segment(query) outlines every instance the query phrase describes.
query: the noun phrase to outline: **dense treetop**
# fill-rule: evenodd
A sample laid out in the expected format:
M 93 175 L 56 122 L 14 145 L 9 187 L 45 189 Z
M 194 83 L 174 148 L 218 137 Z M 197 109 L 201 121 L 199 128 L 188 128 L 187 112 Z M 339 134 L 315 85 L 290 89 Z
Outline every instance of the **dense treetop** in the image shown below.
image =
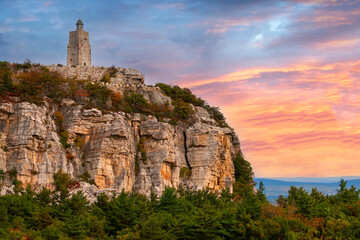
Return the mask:
M 55 174 L 54 179 L 55 191 L 44 189 L 39 193 L 34 193 L 29 185 L 25 190 L 17 185 L 15 194 L 0 196 L 0 239 L 360 239 L 360 216 L 359 191 L 352 187 L 348 188 L 345 181 L 341 181 L 337 194 L 333 196 L 326 196 L 314 189 L 309 194 L 302 188 L 291 187 L 288 197 L 280 196 L 276 205 L 269 204 L 263 194 L 264 187 L 261 182 L 257 192 L 253 191 L 253 175 L 250 164 L 239 155 L 234 160 L 237 179 L 234 185 L 234 194 L 225 189 L 220 193 L 212 193 L 207 190 L 195 191 L 189 191 L 180 187 L 177 191 L 172 188 L 166 188 L 161 197 L 153 195 L 149 198 L 139 194 L 122 192 L 111 197 L 104 194 L 99 195 L 96 202 L 90 204 L 80 191 L 75 194 L 69 195 L 69 188 L 73 188 L 77 181 L 61 171 Z

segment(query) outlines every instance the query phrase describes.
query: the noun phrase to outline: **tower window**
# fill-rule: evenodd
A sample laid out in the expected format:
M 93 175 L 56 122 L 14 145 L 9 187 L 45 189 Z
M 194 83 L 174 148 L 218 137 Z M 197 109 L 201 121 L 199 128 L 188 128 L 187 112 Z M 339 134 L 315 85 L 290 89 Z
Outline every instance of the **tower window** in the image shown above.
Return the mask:
M 86 66 L 86 63 L 84 61 L 84 66 Z

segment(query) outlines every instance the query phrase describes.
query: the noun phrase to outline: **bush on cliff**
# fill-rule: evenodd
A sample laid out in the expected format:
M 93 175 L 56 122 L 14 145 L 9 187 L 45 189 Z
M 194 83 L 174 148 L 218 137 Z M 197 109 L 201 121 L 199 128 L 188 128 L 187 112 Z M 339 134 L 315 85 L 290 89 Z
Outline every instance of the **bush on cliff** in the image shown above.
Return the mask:
M 11 77 L 11 72 L 9 63 L 0 61 L 0 96 L 5 94 L 14 90 L 14 86 Z
M 205 108 L 208 112 L 211 118 L 212 118 L 217 122 L 219 126 L 224 127 L 229 127 L 226 121 L 224 115 L 220 111 L 219 107 L 212 107 L 207 104 L 203 99 L 197 97 L 192 93 L 190 89 L 184 88 L 183 89 L 178 86 L 172 86 L 162 83 L 157 83 L 156 86 L 160 88 L 164 94 L 171 98 L 178 118 L 183 119 L 187 119 L 192 112 L 192 110 L 189 104 Z
M 129 94 L 125 95 L 125 99 L 126 101 L 130 106 L 134 110 L 140 110 L 148 106 L 148 103 L 144 98 L 142 94 L 132 92 Z
M 194 110 L 191 105 L 204 107 L 209 113 L 212 118 L 216 120 L 219 126 L 224 127 L 228 127 L 224 117 L 217 107 L 212 107 L 206 104 L 204 100 L 198 98 L 188 89 L 183 89 L 177 86 L 173 87 L 162 83 L 156 85 L 168 96 L 172 99 L 174 109 L 169 108 L 170 104 L 165 104 L 162 106 L 148 103 L 144 98 L 142 94 L 133 92 L 126 93 L 122 97 L 120 93 L 114 93 L 106 86 L 100 82 L 93 82 L 81 80 L 77 80 L 74 78 L 66 78 L 56 72 L 50 72 L 48 68 L 28 62 L 12 65 L 6 62 L 0 62 L 0 95 L 9 100 L 11 96 L 16 96 L 20 97 L 22 101 L 26 101 L 38 104 L 42 104 L 44 100 L 61 104 L 63 99 L 72 99 L 88 108 L 96 107 L 102 110 L 122 111 L 131 113 L 134 112 L 153 115 L 160 121 L 167 118 L 174 124 L 179 120 L 187 120 Z M 110 77 L 115 75 L 117 70 L 115 67 L 110 67 L 101 82 L 109 83 Z
M 84 88 L 88 93 L 91 101 L 95 106 L 99 106 L 101 108 L 106 108 L 106 102 L 109 101 L 112 93 L 112 91 L 105 86 L 104 86 L 97 82 L 91 83 L 93 82 L 89 82 L 85 84 Z
M 171 98 L 174 102 L 181 100 L 186 103 L 190 103 L 194 105 L 195 106 L 199 106 L 201 107 L 205 105 L 205 101 L 200 98 L 198 98 L 193 94 L 192 93 L 190 89 L 185 88 L 181 88 L 178 86 L 173 86 L 173 87 L 163 83 L 157 83 L 155 86 L 159 87 L 163 92 L 163 93 Z

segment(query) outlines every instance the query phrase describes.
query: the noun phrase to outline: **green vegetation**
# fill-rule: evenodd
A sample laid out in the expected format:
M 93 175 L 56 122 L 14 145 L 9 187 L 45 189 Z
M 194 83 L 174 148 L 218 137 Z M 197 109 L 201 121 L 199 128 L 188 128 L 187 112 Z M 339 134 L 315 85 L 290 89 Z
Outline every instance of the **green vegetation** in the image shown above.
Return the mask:
M 131 112 L 142 112 L 143 108 L 146 108 L 148 105 L 148 103 L 144 98 L 142 94 L 131 92 L 130 94 L 126 95 L 125 94 L 125 98 L 126 104 L 128 104 L 131 110 Z
M 94 106 L 96 106 L 100 108 L 100 109 L 109 107 L 106 104 L 107 101 L 110 101 L 110 99 L 112 91 L 105 86 L 102 85 L 98 82 L 93 82 L 95 83 L 89 82 L 87 82 L 84 87 L 84 88 L 87 92 L 90 99 L 90 103 Z
M 160 122 L 168 118 L 169 123 L 175 126 L 177 122 L 187 120 L 194 111 L 191 104 L 205 108 L 213 119 L 217 122 L 219 126 L 228 127 L 224 117 L 217 107 L 211 107 L 203 100 L 197 97 L 187 88 L 183 89 L 177 86 L 171 86 L 161 83 L 156 84 L 164 93 L 171 98 L 174 109 L 170 109 L 170 102 L 163 105 L 150 104 L 142 94 L 133 92 L 126 92 L 122 97 L 121 93 L 112 91 L 106 86 L 116 74 L 118 70 L 115 66 L 108 68 L 101 81 L 90 81 L 78 80 L 74 78 L 66 78 L 56 72 L 51 72 L 45 67 L 27 61 L 22 64 L 10 64 L 6 62 L 0 62 L 0 98 L 9 101 L 26 101 L 40 105 L 45 101 L 51 101 L 57 104 L 61 103 L 63 99 L 71 99 L 87 108 L 97 108 L 104 111 L 122 111 L 130 113 L 136 112 L 155 116 Z M 53 115 L 57 124 L 61 127 L 64 116 L 59 111 Z
M 247 192 L 252 191 L 252 190 L 255 185 L 255 181 L 254 183 L 253 178 L 254 174 L 251 166 L 249 162 L 245 160 L 241 154 L 238 154 L 233 160 L 233 162 L 235 170 L 235 177 L 236 181 L 233 185 L 234 191 L 235 191 L 241 195 L 243 195 Z
M 108 73 L 105 73 L 103 77 L 100 81 L 104 83 L 110 83 L 111 81 L 110 77 Z
M 8 173 L 11 181 L 12 180 L 13 180 L 17 178 L 18 171 L 17 170 L 14 166 L 11 170 L 10 169 Z
M 64 118 L 63 114 L 59 111 L 58 111 L 54 113 L 54 119 L 56 124 L 61 128 L 62 128 L 62 126 Z
M 11 72 L 9 63 L 0 61 L 0 95 L 3 95 L 14 90 L 14 87 L 13 82 L 11 78 Z
M 64 130 L 66 131 L 62 131 L 59 133 L 60 137 L 60 142 L 64 148 L 69 148 L 71 146 L 68 142 L 69 135 L 68 131 Z
M 17 63 L 14 64 L 15 69 L 19 70 L 20 69 L 24 69 L 22 70 L 26 69 L 30 69 L 32 65 L 30 60 L 28 58 L 23 64 Z
M 81 136 L 77 135 L 76 136 L 76 137 L 74 141 L 75 145 L 80 148 L 82 148 L 84 144 L 84 140 Z
M 191 176 L 192 171 L 191 170 L 189 167 L 182 167 L 180 170 L 180 178 L 190 178 Z
M 10 150 L 5 146 L 3 146 L 1 147 L 4 152 L 8 152 Z
M 352 187 L 348 188 L 345 181 L 341 181 L 336 196 L 326 196 L 315 189 L 309 194 L 301 188 L 291 187 L 288 197 L 282 197 L 278 199 L 278 205 L 271 205 L 263 197 L 264 186 L 260 186 L 256 194 L 251 188 L 231 194 L 227 189 L 218 194 L 213 193 L 207 190 L 195 191 L 189 191 L 182 189 L 166 188 L 161 197 L 153 195 L 149 198 L 139 194 L 121 192 L 118 196 L 109 197 L 104 194 L 99 195 L 94 203 L 90 204 L 81 192 L 69 195 L 69 189 L 79 186 L 79 182 L 60 170 L 54 176 L 55 191 L 43 189 L 37 194 L 28 186 L 25 190 L 18 186 L 17 194 L 0 196 L 0 239 L 182 239 L 360 239 L 360 224 L 359 191 Z M 236 166 L 237 182 L 247 182 L 253 184 L 251 166 L 242 172 L 248 176 L 239 176 L 239 170 Z M 239 166 L 247 166 L 246 161 L 237 155 L 236 160 Z M 86 172 L 81 178 L 88 180 L 90 175 Z M 185 176 L 188 170 L 182 170 Z
M 178 86 L 173 86 L 173 87 L 163 83 L 157 83 L 156 86 L 157 86 L 162 90 L 164 94 L 168 96 L 174 101 L 182 101 L 186 103 L 190 103 L 194 105 L 194 106 L 198 106 L 202 107 L 205 105 L 205 101 L 200 98 L 198 98 L 194 95 L 192 93 L 189 89 L 185 88 L 181 88 Z
M 144 143 L 145 145 L 145 139 L 144 137 L 140 137 L 140 139 L 137 145 L 137 151 L 140 152 L 141 158 L 144 163 L 148 162 L 147 161 L 147 157 L 145 148 Z
M 160 88 L 164 94 L 172 99 L 172 103 L 175 108 L 175 117 L 182 119 L 187 119 L 193 111 L 189 104 L 194 104 L 192 105 L 205 108 L 209 113 L 210 117 L 214 119 L 218 124 L 219 126 L 224 127 L 228 127 L 224 115 L 220 111 L 219 107 L 212 107 L 207 104 L 204 100 L 195 96 L 190 90 L 191 89 L 183 88 L 183 89 L 178 86 L 173 86 L 173 87 L 163 83 L 157 83 L 156 86 Z
M 81 175 L 80 174 L 80 179 L 85 182 L 88 182 L 88 184 L 90 180 L 90 176 L 89 172 L 86 171 L 86 172 Z
M 138 175 L 140 168 L 140 164 L 139 160 L 141 159 L 144 164 L 146 164 L 147 160 L 147 156 L 146 151 L 144 146 L 145 142 L 145 138 L 144 137 L 140 137 L 139 142 L 137 144 L 137 150 L 135 158 L 135 175 Z
M 117 72 L 118 72 L 118 70 L 113 64 L 111 67 L 107 69 L 109 76 L 110 77 L 115 77 Z
M 0 169 L 0 179 L 3 181 L 5 178 L 5 174 L 4 170 Z
M 89 204 L 81 192 L 68 196 L 68 190 L 71 185 L 71 178 L 64 173 L 56 174 L 54 185 L 61 194 L 44 189 L 39 194 L 35 194 L 31 189 L 21 190 L 19 194 L 0 196 L 1 223 L 0 228 L 1 236 L 8 240 L 15 232 L 31 239 L 39 238 L 48 239 L 83 239 L 90 238 L 113 239 L 258 239 L 358 239 L 360 235 L 358 205 L 355 201 L 352 205 L 346 202 L 350 199 L 342 200 L 340 194 L 319 198 L 317 193 L 308 194 L 301 189 L 294 188 L 285 200 L 294 199 L 293 203 L 286 206 L 273 206 L 265 201 L 259 205 L 259 195 L 249 193 L 239 201 L 227 191 L 223 191 L 219 196 L 208 191 L 199 191 L 195 192 L 166 188 L 163 194 L 160 198 L 153 197 L 149 199 L 142 195 L 122 192 L 119 196 L 109 198 L 102 193 L 94 204 Z M 308 211 L 303 212 L 306 207 L 310 207 Z

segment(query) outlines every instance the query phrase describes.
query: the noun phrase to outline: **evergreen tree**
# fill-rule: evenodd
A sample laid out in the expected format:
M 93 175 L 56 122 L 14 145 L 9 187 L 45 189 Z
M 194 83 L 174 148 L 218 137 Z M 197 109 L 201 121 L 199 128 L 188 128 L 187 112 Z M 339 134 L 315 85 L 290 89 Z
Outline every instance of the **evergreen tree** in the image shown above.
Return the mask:
M 260 181 L 259 186 L 257 193 L 257 195 L 259 199 L 261 202 L 265 202 L 266 201 L 266 197 L 265 192 L 264 194 L 265 189 L 264 185 L 262 181 Z

